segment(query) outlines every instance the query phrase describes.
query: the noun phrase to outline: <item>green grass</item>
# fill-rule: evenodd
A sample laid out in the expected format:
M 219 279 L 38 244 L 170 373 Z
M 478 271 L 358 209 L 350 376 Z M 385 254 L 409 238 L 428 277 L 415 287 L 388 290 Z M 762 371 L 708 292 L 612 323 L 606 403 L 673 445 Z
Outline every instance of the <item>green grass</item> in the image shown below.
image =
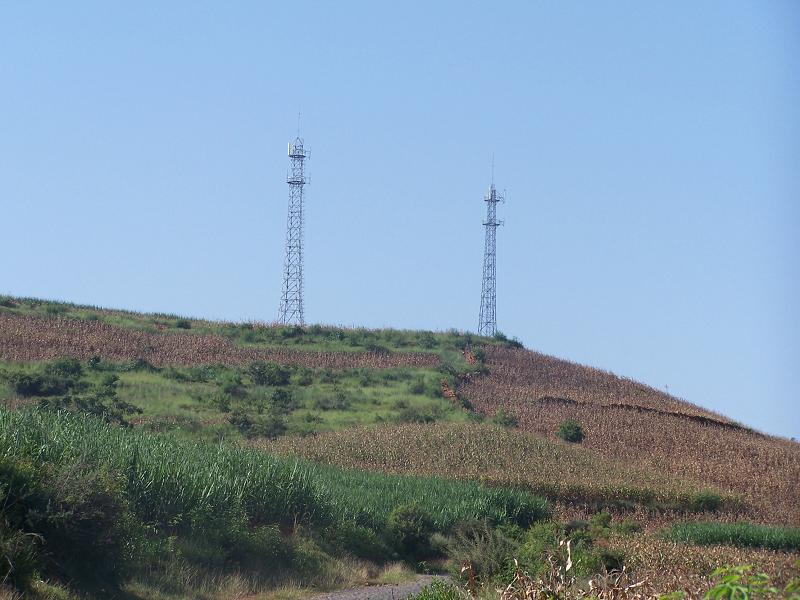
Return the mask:
M 667 539 L 684 543 L 691 543 L 699 545 L 714 545 L 718 544 L 745 547 L 755 547 L 786 551 L 800 551 L 800 528 L 794 527 L 762 526 L 744 522 L 732 523 L 703 522 L 674 523 L 664 534 Z
M 287 390 L 294 399 L 290 410 L 275 414 L 285 422 L 287 434 L 305 434 L 370 424 L 416 420 L 464 422 L 472 416 L 439 396 L 441 379 L 453 380 L 436 369 L 356 369 L 344 371 L 315 371 L 299 368 L 289 368 L 289 383 L 284 386 L 255 385 L 247 370 L 221 366 L 172 368 L 152 368 L 104 361 L 94 366 L 82 362 L 81 385 L 94 386 L 110 373 L 118 375 L 117 398 L 140 408 L 144 412 L 134 418 L 135 425 L 155 432 L 173 431 L 188 438 L 211 440 L 242 438 L 242 434 L 230 421 L 235 412 L 256 420 L 268 417 L 274 412 L 270 401 L 277 390 Z M 19 399 L 3 380 L 15 372 L 35 373 L 42 371 L 50 363 L 0 363 L 0 404 L 15 405 Z M 232 381 L 241 383 L 232 387 L 225 384 Z
M 11 411 L 0 409 L 0 458 L 27 458 L 40 463 L 66 464 L 84 459 L 127 477 L 127 491 L 135 503 L 160 522 L 173 522 L 177 515 L 212 514 L 239 506 L 255 521 L 268 523 L 301 520 L 325 522 L 332 519 L 351 520 L 378 529 L 395 506 L 415 501 L 432 515 L 437 528 L 445 530 L 461 520 L 481 518 L 525 524 L 546 514 L 545 502 L 528 493 L 433 477 L 394 476 L 328 467 L 304 461 L 274 457 L 261 451 L 224 445 L 182 441 L 172 436 L 157 436 L 118 427 L 108 427 L 97 419 L 66 413 L 55 413 L 35 410 Z
M 436 530 L 446 532 L 459 522 L 478 519 L 525 526 L 548 515 L 546 502 L 530 493 L 429 477 L 397 476 L 331 468 L 299 460 L 273 457 L 261 451 L 224 444 L 188 441 L 169 434 L 156 435 L 128 428 L 107 425 L 98 419 L 68 412 L 0 409 L 0 551 L 9 539 L 30 556 L 40 572 L 78 582 L 91 581 L 101 586 L 116 585 L 142 566 L 178 560 L 212 572 L 267 570 L 267 576 L 280 566 L 301 577 L 304 572 L 320 572 L 348 547 L 391 548 L 392 541 L 385 532 L 389 515 L 396 507 L 413 503 L 429 515 Z M 25 573 L 11 573 L 11 581 L 24 587 Z M 39 553 L 38 539 L 47 540 L 47 554 Z M 19 553 L 2 564 L 22 565 Z M 82 554 L 91 550 L 97 554 L 89 560 Z

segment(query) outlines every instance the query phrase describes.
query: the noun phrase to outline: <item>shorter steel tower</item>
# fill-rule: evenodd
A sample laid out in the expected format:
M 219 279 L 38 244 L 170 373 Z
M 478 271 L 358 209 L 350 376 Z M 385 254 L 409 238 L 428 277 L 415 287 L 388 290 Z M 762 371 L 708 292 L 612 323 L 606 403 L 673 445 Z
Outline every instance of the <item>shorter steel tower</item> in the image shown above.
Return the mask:
M 479 321 L 478 334 L 486 336 L 494 336 L 497 330 L 496 319 L 496 231 L 497 227 L 503 225 L 503 221 L 498 221 L 496 217 L 497 202 L 505 201 L 503 197 L 496 192 L 493 176 L 488 195 L 484 199 L 487 204 L 487 213 L 486 220 L 483 224 L 485 228 L 485 248 L 483 265 L 482 288 Z
M 307 182 L 304 171 L 304 162 L 307 156 L 303 141 L 299 134 L 294 141 L 289 143 L 288 150 L 290 164 L 287 180 L 289 187 L 289 202 L 287 222 L 286 251 L 283 274 L 283 288 L 278 315 L 278 323 L 304 325 L 303 286 L 303 236 L 304 186 Z

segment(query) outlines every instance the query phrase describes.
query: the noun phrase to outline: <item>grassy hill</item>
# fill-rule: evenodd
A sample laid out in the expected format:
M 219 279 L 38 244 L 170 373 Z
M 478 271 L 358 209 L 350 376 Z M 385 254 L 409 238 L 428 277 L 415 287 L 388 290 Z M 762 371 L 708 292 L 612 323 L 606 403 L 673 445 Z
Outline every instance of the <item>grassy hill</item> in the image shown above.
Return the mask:
M 34 597 L 220 598 L 305 596 L 307 588 L 324 589 L 380 579 L 381 570 L 399 560 L 410 568 L 454 569 L 468 559 L 488 591 L 512 574 L 513 557 L 531 574 L 545 567 L 561 539 L 572 538 L 581 576 L 624 565 L 661 591 L 699 593 L 708 587 L 713 566 L 752 562 L 780 583 L 790 580 L 800 547 L 799 444 L 758 433 L 725 417 L 633 381 L 521 348 L 513 339 L 480 337 L 466 333 L 275 326 L 253 323 L 226 323 L 112 310 L 32 299 L 0 297 L 0 552 L 9 566 L 0 569 L 0 599 L 14 587 Z M 101 547 L 94 575 L 71 549 Z M 584 435 L 577 443 L 563 440 L 567 420 Z

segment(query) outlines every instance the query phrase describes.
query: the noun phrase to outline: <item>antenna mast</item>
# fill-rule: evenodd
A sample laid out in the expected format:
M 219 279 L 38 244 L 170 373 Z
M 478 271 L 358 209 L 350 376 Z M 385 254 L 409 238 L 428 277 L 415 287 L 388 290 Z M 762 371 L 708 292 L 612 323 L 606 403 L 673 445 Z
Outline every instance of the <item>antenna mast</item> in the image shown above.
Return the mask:
M 288 147 L 289 167 L 287 178 L 289 189 L 289 199 L 286 240 L 286 250 L 283 274 L 283 287 L 278 315 L 278 323 L 286 324 L 304 325 L 303 286 L 303 230 L 304 186 L 307 182 L 304 172 L 304 164 L 307 154 L 300 133 L 299 122 L 300 118 L 298 113 L 298 132 L 294 142 L 290 142 Z
M 504 201 L 504 197 L 497 193 L 494 183 L 494 155 L 492 161 L 492 179 L 488 194 L 484 199 L 487 204 L 487 215 L 484 223 L 485 231 L 485 248 L 483 266 L 482 286 L 478 333 L 485 336 L 494 336 L 497 331 L 496 318 L 496 231 L 497 227 L 503 225 L 503 221 L 498 221 L 496 217 L 497 203 Z

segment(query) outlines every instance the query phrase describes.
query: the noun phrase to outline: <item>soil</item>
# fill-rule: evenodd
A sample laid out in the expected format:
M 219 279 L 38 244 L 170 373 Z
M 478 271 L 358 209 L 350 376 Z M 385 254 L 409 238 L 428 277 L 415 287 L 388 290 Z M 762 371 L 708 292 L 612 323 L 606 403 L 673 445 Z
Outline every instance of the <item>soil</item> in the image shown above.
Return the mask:
M 421 589 L 437 579 L 450 580 L 448 576 L 441 576 L 423 575 L 414 581 L 392 585 L 375 585 L 332 592 L 311 596 L 309 600 L 404 600 L 410 595 L 418 593 Z

